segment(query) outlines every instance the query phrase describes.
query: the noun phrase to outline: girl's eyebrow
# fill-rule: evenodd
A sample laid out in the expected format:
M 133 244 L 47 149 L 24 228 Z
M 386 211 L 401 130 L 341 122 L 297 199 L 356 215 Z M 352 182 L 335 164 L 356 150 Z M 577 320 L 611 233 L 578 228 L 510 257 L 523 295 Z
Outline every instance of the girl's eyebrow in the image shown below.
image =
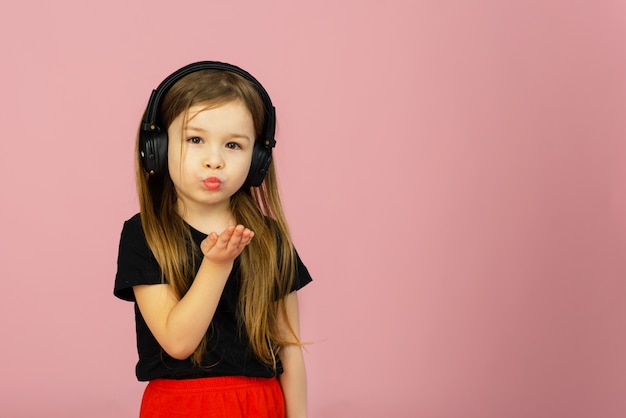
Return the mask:
M 184 130 L 188 131 L 205 132 L 206 130 L 200 127 L 198 127 L 191 125 L 187 124 L 189 125 L 184 126 Z

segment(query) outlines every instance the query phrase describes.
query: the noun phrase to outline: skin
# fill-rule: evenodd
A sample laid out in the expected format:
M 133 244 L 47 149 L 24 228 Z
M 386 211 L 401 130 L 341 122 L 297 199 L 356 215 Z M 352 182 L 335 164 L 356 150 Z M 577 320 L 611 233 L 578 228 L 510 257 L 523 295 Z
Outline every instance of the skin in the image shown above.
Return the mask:
M 168 129 L 168 168 L 178 196 L 177 211 L 187 223 L 208 235 L 200 246 L 204 256 L 195 279 L 184 297 L 179 300 L 168 284 L 134 286 L 134 291 L 138 306 L 149 328 L 162 348 L 175 359 L 186 359 L 195 351 L 209 327 L 235 259 L 253 239 L 255 233 L 243 225 L 236 225 L 230 209 L 230 198 L 244 183 L 250 166 L 255 135 L 252 118 L 246 107 L 239 100 L 211 108 L 201 105 L 192 106 L 189 111 L 177 116 Z M 307 404 L 306 393 L 306 377 L 301 348 L 296 346 L 285 346 L 278 352 L 285 371 L 279 379 L 284 394 L 288 418 L 305 417 Z M 299 315 L 297 295 L 293 292 L 285 298 L 288 318 L 279 317 L 284 336 L 290 336 L 287 325 L 287 320 L 299 337 Z M 219 187 L 207 187 L 206 178 L 219 178 Z
M 230 197 L 242 187 L 247 176 L 251 162 L 255 135 L 252 118 L 246 107 L 239 100 L 214 108 L 198 105 L 191 107 L 187 115 L 182 114 L 175 118 L 168 130 L 168 167 L 178 198 L 177 210 L 186 221 L 203 232 L 222 231 L 232 217 L 230 210 Z M 207 178 L 216 178 L 221 181 L 218 190 L 208 190 L 204 182 Z
M 292 345 L 282 346 L 278 354 L 283 366 L 284 372 L 279 377 L 280 382 L 286 402 L 286 418 L 307 418 L 307 383 L 305 365 L 301 346 Z M 300 338 L 299 313 L 299 309 L 297 293 L 292 291 L 285 299 L 287 317 L 296 335 Z M 279 319 L 283 333 L 287 339 L 293 337 L 287 332 L 288 328 L 286 324 L 286 319 L 281 314 Z

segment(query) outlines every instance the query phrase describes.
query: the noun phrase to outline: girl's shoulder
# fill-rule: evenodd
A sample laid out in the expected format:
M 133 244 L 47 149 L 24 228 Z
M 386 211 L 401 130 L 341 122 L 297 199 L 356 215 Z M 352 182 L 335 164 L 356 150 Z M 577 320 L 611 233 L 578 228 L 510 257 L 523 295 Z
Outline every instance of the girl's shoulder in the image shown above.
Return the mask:
M 130 218 L 124 221 L 121 234 L 121 243 L 131 244 L 133 246 L 139 245 L 143 247 L 144 245 L 147 247 L 146 237 L 143 229 L 142 224 L 141 218 L 139 212 Z
M 141 218 L 140 213 L 137 213 L 128 219 L 124 222 L 124 227 L 135 228 L 141 228 L 142 223 L 141 222 Z

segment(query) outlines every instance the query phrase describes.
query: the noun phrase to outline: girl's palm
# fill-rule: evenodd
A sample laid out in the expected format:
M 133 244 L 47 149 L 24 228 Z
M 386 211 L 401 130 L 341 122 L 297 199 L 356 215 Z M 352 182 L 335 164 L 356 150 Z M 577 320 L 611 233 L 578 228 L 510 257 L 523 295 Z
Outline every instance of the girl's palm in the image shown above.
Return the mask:
M 212 262 L 220 264 L 231 263 L 243 250 L 251 241 L 255 233 L 242 225 L 228 227 L 225 231 L 220 234 L 213 232 L 201 243 L 201 249 L 205 257 Z

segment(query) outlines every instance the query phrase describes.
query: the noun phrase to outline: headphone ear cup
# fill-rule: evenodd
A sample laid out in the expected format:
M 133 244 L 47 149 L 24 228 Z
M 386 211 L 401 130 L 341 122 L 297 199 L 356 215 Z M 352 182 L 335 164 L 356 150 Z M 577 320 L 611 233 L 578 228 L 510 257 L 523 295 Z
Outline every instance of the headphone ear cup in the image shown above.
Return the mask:
M 261 141 L 255 141 L 250 169 L 246 181 L 244 185 L 248 187 L 259 187 L 262 183 L 266 175 L 272 160 L 272 154 L 271 150 L 263 145 Z
M 149 131 L 141 131 L 139 145 L 139 151 L 143 167 L 146 172 L 153 175 L 160 175 L 167 171 L 167 150 L 168 140 L 166 132 L 161 132 L 159 128 Z

